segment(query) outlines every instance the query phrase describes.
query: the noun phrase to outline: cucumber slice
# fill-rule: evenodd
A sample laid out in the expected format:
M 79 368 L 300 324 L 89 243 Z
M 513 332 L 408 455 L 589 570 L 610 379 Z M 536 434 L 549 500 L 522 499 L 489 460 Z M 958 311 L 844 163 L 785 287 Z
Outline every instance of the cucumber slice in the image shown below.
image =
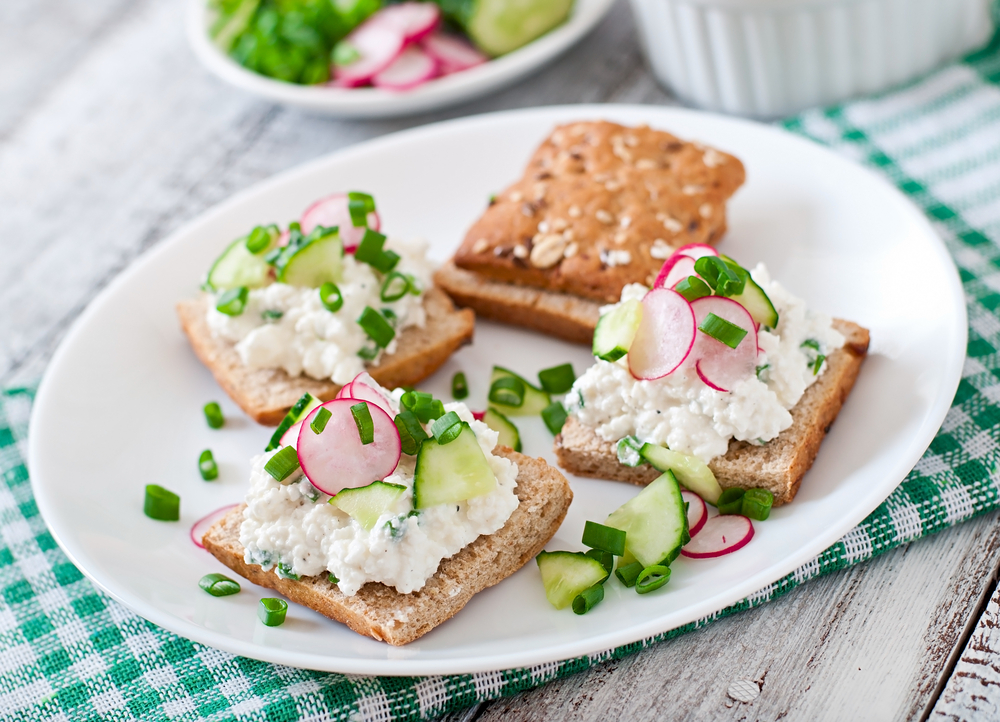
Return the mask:
M 264 451 L 270 451 L 277 448 L 281 445 L 281 438 L 289 428 L 301 420 L 311 411 L 322 404 L 322 401 L 306 391 L 290 409 L 279 424 L 271 438 L 269 443 Z
M 493 56 L 502 55 L 525 45 L 565 21 L 572 6 L 572 0 L 477 0 L 464 28 L 479 49 Z
M 551 404 L 551 399 L 548 393 L 533 385 L 517 374 L 502 367 L 494 366 L 492 372 L 490 381 L 491 385 L 497 380 L 504 377 L 512 377 L 518 379 L 524 384 L 525 390 L 524 400 L 521 406 L 516 407 L 491 401 L 489 406 L 507 416 L 527 416 L 540 415 L 543 410 Z
M 656 564 L 669 565 L 680 552 L 681 547 L 690 540 L 687 522 L 686 507 L 680 492 L 680 487 L 673 473 L 667 471 L 642 490 L 638 495 L 623 505 L 608 517 L 606 525 L 626 531 L 626 559 L 634 558 L 646 568 Z
M 484 414 L 482 421 L 491 429 L 499 433 L 498 444 L 509 447 L 518 452 L 522 452 L 522 446 L 518 429 L 508 418 L 493 408 L 489 408 Z
M 317 288 L 328 282 L 335 283 L 341 280 L 343 260 L 343 246 L 338 233 L 335 231 L 316 238 L 310 238 L 294 247 L 290 246 L 276 260 L 277 280 L 295 286 Z
M 267 285 L 271 282 L 271 266 L 264 260 L 267 250 L 257 254 L 251 253 L 246 247 L 246 236 L 232 242 L 213 264 L 208 273 L 205 285 L 207 291 L 222 291 L 240 287 L 257 288 Z M 271 248 L 277 244 L 278 237 L 274 235 Z
M 414 478 L 413 491 L 414 509 L 420 509 L 448 503 L 453 504 L 492 492 L 496 487 L 496 478 L 483 452 L 473 431 L 467 422 L 462 422 L 462 429 L 457 438 L 442 446 L 433 438 L 426 439 L 418 449 Z
M 777 326 L 779 317 L 777 312 L 766 293 L 748 276 L 743 293 L 731 298 L 746 308 L 755 322 L 768 329 L 773 329 Z
M 594 356 L 602 360 L 613 362 L 626 355 L 631 345 L 642 318 L 642 303 L 637 300 L 630 300 L 621 303 L 616 308 L 600 317 L 595 329 L 592 348 Z
M 563 609 L 569 606 L 578 595 L 587 589 L 604 581 L 610 575 L 600 561 L 583 553 L 562 551 L 550 552 L 541 551 L 536 558 L 548 601 L 557 609 Z
M 359 522 L 366 531 L 371 531 L 382 514 L 389 509 L 406 490 L 405 486 L 377 481 L 364 487 L 343 489 L 337 495 L 330 499 L 329 503 L 350 515 L 354 519 Z
M 697 494 L 705 501 L 714 505 L 717 503 L 722 490 L 710 468 L 701 460 L 695 457 L 670 450 L 662 446 L 646 443 L 639 450 L 640 456 L 661 472 L 672 471 L 679 481 L 684 487 Z

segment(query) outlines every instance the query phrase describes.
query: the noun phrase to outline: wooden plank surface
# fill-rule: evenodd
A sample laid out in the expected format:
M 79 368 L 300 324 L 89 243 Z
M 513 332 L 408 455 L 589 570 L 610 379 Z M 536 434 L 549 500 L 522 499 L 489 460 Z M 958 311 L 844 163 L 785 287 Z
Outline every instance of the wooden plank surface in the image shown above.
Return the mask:
M 438 113 L 397 120 L 345 122 L 270 105 L 219 83 L 202 70 L 185 45 L 180 0 L 6 0 L 0 4 L 0 38 L 9 61 L 0 67 L 0 328 L 0 385 L 37 380 L 62 336 L 89 301 L 129 263 L 187 221 L 228 196 L 286 168 L 370 137 L 444 118 L 534 105 L 591 102 L 671 103 L 642 63 L 628 7 L 622 0 L 591 36 L 536 77 L 487 99 Z M 863 565 L 805 585 L 782 599 L 640 654 L 508 700 L 482 705 L 450 719 L 914 719 L 929 716 L 974 720 L 986 709 L 978 688 L 983 679 L 996 700 L 996 605 L 990 609 L 967 650 L 964 636 L 979 620 L 980 603 L 994 591 L 1000 531 L 996 515 L 988 515 Z M 735 702 L 725 692 L 737 678 L 759 683 L 760 696 L 750 704 Z M 965 648 L 958 670 L 934 709 L 955 660 Z M 964 673 L 979 668 L 981 679 Z

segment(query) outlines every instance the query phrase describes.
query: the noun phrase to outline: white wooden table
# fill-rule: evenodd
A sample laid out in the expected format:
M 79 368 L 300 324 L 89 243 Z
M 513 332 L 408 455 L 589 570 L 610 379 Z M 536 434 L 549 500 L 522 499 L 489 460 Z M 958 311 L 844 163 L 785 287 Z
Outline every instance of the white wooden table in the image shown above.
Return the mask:
M 0 66 L 0 386 L 38 380 L 62 336 L 89 301 L 130 262 L 188 220 L 237 191 L 286 168 L 365 139 L 443 118 L 525 106 L 588 102 L 673 103 L 652 78 L 640 56 L 628 7 L 621 1 L 596 31 L 566 56 L 523 84 L 485 100 L 436 114 L 391 121 L 340 122 L 270 105 L 217 82 L 199 67 L 185 44 L 179 0 L 3 0 L 0 4 L 0 42 L 5 60 Z M 483 720 L 788 719 L 793 720 L 1000 719 L 1000 607 L 995 593 L 1000 529 L 992 513 L 853 568 L 810 583 L 776 601 L 642 653 L 510 699 L 480 706 L 450 718 Z M 758 682 L 761 695 L 750 705 L 726 697 L 730 683 L 741 678 Z

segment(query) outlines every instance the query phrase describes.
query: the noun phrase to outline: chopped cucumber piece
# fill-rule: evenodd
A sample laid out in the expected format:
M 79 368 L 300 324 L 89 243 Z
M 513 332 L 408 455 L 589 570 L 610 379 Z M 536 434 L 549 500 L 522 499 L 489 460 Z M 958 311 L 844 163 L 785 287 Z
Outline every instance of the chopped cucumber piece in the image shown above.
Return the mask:
M 375 525 L 381 515 L 387 511 L 406 490 L 405 486 L 377 481 L 364 487 L 343 489 L 337 495 L 330 499 L 329 503 L 350 515 L 354 519 L 359 522 L 366 531 L 370 531 Z
M 306 392 L 290 409 L 286 415 L 279 424 L 271 438 L 269 443 L 264 451 L 270 451 L 277 448 L 281 445 L 281 438 L 292 426 L 298 422 L 314 409 L 322 404 L 321 400 Z
M 292 285 L 303 287 L 318 288 L 327 282 L 336 283 L 341 280 L 343 257 L 343 246 L 337 230 L 315 237 L 311 236 L 294 245 L 290 243 L 275 262 L 278 281 Z
M 526 381 L 523 377 L 507 369 L 494 365 L 491 377 L 491 386 L 500 378 L 514 378 L 524 384 L 525 391 L 522 404 L 517 407 L 490 401 L 490 406 L 507 416 L 525 416 L 540 415 L 543 410 L 551 404 L 551 399 L 548 393 Z
M 494 408 L 490 408 L 485 412 L 482 421 L 491 429 L 498 433 L 498 444 L 509 447 L 518 452 L 522 451 L 522 446 L 518 429 L 508 418 Z
M 777 326 L 779 317 L 777 312 L 768 296 L 752 279 L 748 277 L 743 293 L 731 298 L 743 306 L 750 314 L 755 322 L 766 328 L 773 329 Z
M 593 339 L 593 355 L 602 360 L 613 362 L 626 355 L 631 345 L 642 318 L 642 303 L 634 299 L 620 303 L 616 308 L 600 317 L 596 326 Z
M 689 541 L 686 507 L 680 492 L 680 487 L 673 473 L 667 471 L 642 490 L 638 495 L 623 505 L 608 517 L 606 525 L 626 531 L 626 554 L 620 563 L 620 567 L 633 557 L 645 567 L 656 565 L 669 565 L 679 553 L 682 546 Z
M 496 478 L 479 444 L 474 432 L 467 422 L 462 422 L 462 430 L 456 438 L 444 446 L 432 438 L 425 439 L 417 454 L 413 488 L 414 508 L 420 509 L 448 503 L 453 504 L 490 493 L 496 488 Z
M 265 252 L 258 254 L 251 253 L 246 246 L 247 237 L 241 237 L 230 244 L 214 263 L 208 273 L 205 285 L 206 290 L 218 292 L 240 287 L 257 288 L 264 286 L 271 282 L 271 267 L 264 259 Z M 277 244 L 278 235 L 271 241 L 271 249 Z
M 662 472 L 672 471 L 683 486 L 702 497 L 706 502 L 715 505 L 722 493 L 722 489 L 710 468 L 699 458 L 673 451 L 661 446 L 645 443 L 639 451 L 640 455 L 655 468 Z
M 565 21 L 572 7 L 572 0 L 475 0 L 465 26 L 466 31 L 477 46 L 489 55 L 498 56 L 522 47 Z
M 583 553 L 562 551 L 550 552 L 541 551 L 536 558 L 548 601 L 557 609 L 563 609 L 569 606 L 578 595 L 591 587 L 604 581 L 608 576 L 608 572 L 600 561 Z

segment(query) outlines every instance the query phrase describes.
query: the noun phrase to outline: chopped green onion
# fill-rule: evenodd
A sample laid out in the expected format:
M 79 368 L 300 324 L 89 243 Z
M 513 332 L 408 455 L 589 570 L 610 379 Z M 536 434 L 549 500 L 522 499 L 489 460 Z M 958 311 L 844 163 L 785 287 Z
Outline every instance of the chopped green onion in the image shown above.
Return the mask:
M 332 415 L 328 408 L 324 407 L 320 407 L 310 425 L 310 427 L 315 434 L 321 434 L 325 429 Z
M 248 288 L 244 286 L 227 290 L 221 294 L 216 305 L 216 309 L 221 313 L 231 316 L 237 316 L 243 313 L 248 297 Z
M 634 436 L 630 435 L 620 439 L 617 445 L 617 456 L 619 463 L 631 467 L 639 466 L 644 460 L 640 453 L 643 443 Z
M 378 261 L 382 253 L 386 236 L 374 230 L 367 229 L 355 252 L 355 259 L 370 265 L 375 265 Z
M 395 331 L 386 320 L 384 316 L 367 305 L 364 310 L 357 320 L 357 322 L 362 328 L 371 340 L 375 342 L 379 347 L 386 348 L 395 336 Z
M 358 192 L 348 192 L 348 206 L 353 226 L 358 227 L 367 226 L 367 215 L 375 210 L 375 205 L 373 197 L 369 194 Z
M 620 557 L 625 554 L 626 533 L 625 531 L 590 521 L 586 521 L 582 539 L 583 544 L 594 549 L 605 551 Z
M 379 257 L 376 263 L 372 264 L 371 265 L 382 273 L 388 273 L 398 264 L 400 257 L 398 254 L 391 250 L 384 250 Z
M 450 411 L 445 414 L 433 422 L 431 426 L 431 432 L 439 444 L 444 445 L 449 443 L 457 438 L 462 430 L 462 423 L 456 412 Z
M 584 554 L 599 561 L 605 569 L 609 577 L 612 572 L 614 565 L 614 556 L 612 553 L 598 549 L 590 549 Z
M 300 576 L 292 571 L 292 567 L 288 564 L 280 561 L 276 566 L 275 572 L 278 577 L 295 581 L 300 579 Z
M 179 509 L 180 505 L 180 496 L 158 485 L 145 485 L 144 513 L 150 518 L 163 521 L 177 521 L 180 517 Z
M 202 577 L 199 581 L 199 586 L 206 592 L 215 597 L 229 596 L 238 593 L 241 589 L 239 583 L 224 575 L 219 573 L 211 573 Z
M 288 606 L 286 601 L 275 598 L 262 598 L 259 603 L 258 610 L 258 618 L 267 626 L 280 626 L 285 620 Z
M 465 399 L 469 396 L 469 391 L 465 374 L 460 371 L 455 374 L 452 379 L 452 396 L 457 400 Z
M 410 391 L 403 394 L 401 399 L 401 403 L 405 409 L 411 410 L 422 423 L 427 423 L 444 415 L 443 403 L 439 400 L 434 399 L 432 395 L 424 392 L 414 391 Z
M 332 584 L 339 584 L 339 580 L 334 574 L 330 573 L 328 576 L 328 581 Z
M 541 411 L 542 418 L 547 427 L 554 436 L 560 433 L 567 419 L 567 413 L 561 402 L 555 401 Z
M 409 284 L 409 293 L 412 295 L 419 296 L 423 291 L 422 287 L 420 283 L 413 275 L 409 274 L 405 274 L 408 280 Z
M 274 322 L 280 320 L 283 316 L 283 312 L 279 310 L 273 310 L 269 309 L 265 310 L 261 313 L 261 317 L 267 322 Z
M 669 581 L 671 574 L 671 570 L 669 567 L 660 565 L 654 565 L 644 568 L 637 578 L 635 585 L 637 593 L 644 594 L 651 592 L 663 586 Z
M 634 586 L 638 577 L 642 572 L 644 568 L 641 562 L 636 561 L 623 566 L 619 561 L 619 567 L 615 570 L 615 574 L 623 585 L 630 588 Z
M 363 445 L 367 445 L 374 442 L 374 426 L 370 411 L 366 402 L 363 401 L 351 406 L 351 412 L 357 427 L 360 439 Z
M 808 339 L 801 344 L 800 345 L 801 348 L 808 348 L 812 349 L 817 352 L 821 351 L 820 350 L 820 345 L 818 341 L 814 339 Z
M 709 313 L 697 328 L 703 332 L 733 349 L 737 348 L 742 341 L 746 336 L 748 331 L 735 324 L 712 313 Z
M 402 452 L 408 455 L 415 455 L 418 451 L 421 444 L 428 436 L 415 413 L 409 409 L 405 409 L 395 416 L 394 422 L 400 435 Z
M 253 254 L 258 254 L 267 249 L 271 244 L 276 236 L 280 235 L 278 228 L 274 224 L 266 226 L 258 226 L 254 228 L 248 236 L 245 244 L 248 251 Z
M 758 521 L 763 521 L 768 518 L 773 503 L 774 497 L 772 493 L 765 489 L 755 488 L 746 491 L 742 500 L 741 511 L 742 515 Z
M 547 392 L 553 394 L 561 394 L 569 391 L 576 379 L 571 363 L 567 363 L 539 371 L 538 375 L 542 388 Z
M 219 404 L 213 401 L 206 404 L 203 409 L 204 414 L 209 427 L 215 429 L 219 429 L 224 425 L 225 421 Z
M 332 282 L 329 281 L 322 284 L 319 290 L 319 294 L 321 302 L 326 309 L 334 314 L 342 308 L 344 301 L 342 294 L 338 286 Z
M 813 374 L 816 375 L 818 374 L 826 357 L 825 355 L 819 354 L 815 360 L 812 365 Z
M 282 448 L 271 457 L 266 463 L 264 468 L 266 472 L 279 482 L 284 482 L 295 470 L 299 468 L 299 462 L 295 447 L 288 446 Z
M 742 502 L 745 490 L 738 487 L 733 487 L 724 490 L 720 496 L 716 504 L 719 514 L 734 514 L 738 515 L 742 513 Z
M 297 232 L 301 233 L 301 226 L 298 221 L 294 221 L 289 224 L 289 232 Z
M 344 39 L 335 45 L 331 54 L 332 61 L 335 66 L 342 67 L 350 65 L 361 58 L 361 53 L 351 44 Z
M 214 459 L 213 454 L 211 450 L 207 449 L 200 454 L 198 465 L 200 473 L 203 480 L 210 481 L 216 479 L 219 473 L 217 464 Z
M 398 317 L 394 311 L 390 308 L 381 308 L 380 312 L 392 328 L 396 328 Z
M 378 345 L 373 342 L 368 345 L 360 349 L 357 353 L 358 356 L 367 361 L 372 361 L 377 357 L 381 349 Z
M 383 302 L 393 302 L 402 298 L 408 293 L 410 286 L 409 277 L 395 270 L 387 275 L 382 285 L 380 293 L 380 297 Z
M 494 205 L 497 201 L 497 195 L 495 194 L 491 194 L 488 198 L 488 203 L 490 206 Z
M 491 385 L 488 397 L 491 402 L 513 407 L 519 407 L 523 405 L 526 390 L 524 382 L 520 379 L 512 376 L 504 376 L 495 380 Z
M 727 297 L 739 295 L 743 293 L 748 275 L 746 271 L 734 263 L 728 263 L 720 257 L 712 256 L 704 256 L 695 261 L 695 271 L 716 294 Z
M 764 364 L 756 367 L 756 375 L 759 380 L 763 381 L 767 381 L 769 377 L 768 369 L 770 368 L 770 364 Z
M 712 295 L 712 290 L 704 281 L 696 276 L 688 276 L 677 283 L 673 289 L 690 302 L 700 298 Z
M 604 589 L 601 584 L 597 584 L 585 590 L 574 598 L 572 602 L 572 608 L 575 614 L 581 615 L 586 613 L 603 600 L 604 596 Z
M 413 410 L 418 406 L 427 405 L 433 401 L 433 395 L 429 393 L 413 390 L 408 390 L 401 396 L 400 403 L 406 409 Z
M 306 407 L 314 401 L 318 401 L 309 392 L 305 392 L 290 409 L 277 427 L 268 444 L 264 451 L 270 451 L 279 447 L 281 438 L 290 427 L 299 421 Z

